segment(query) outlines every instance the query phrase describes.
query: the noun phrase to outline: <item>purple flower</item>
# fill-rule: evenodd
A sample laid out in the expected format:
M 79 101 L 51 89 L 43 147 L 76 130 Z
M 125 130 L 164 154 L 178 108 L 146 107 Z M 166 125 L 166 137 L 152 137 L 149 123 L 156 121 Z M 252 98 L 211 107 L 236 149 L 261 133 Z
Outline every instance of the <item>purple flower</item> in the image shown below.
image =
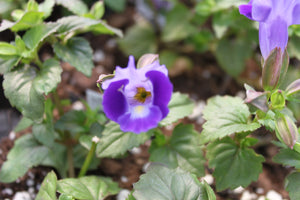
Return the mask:
M 168 104 L 171 98 L 173 87 L 168 77 L 168 73 L 167 69 L 164 65 L 160 65 L 158 60 L 155 61 L 141 68 L 136 69 L 133 56 L 130 56 L 127 68 L 116 67 L 116 69 L 114 78 L 103 81 L 102 88 L 104 89 L 103 106 L 104 111 L 108 118 L 120 124 L 121 130 L 125 132 L 130 131 L 136 133 L 144 132 L 156 127 L 161 120 L 169 113 Z
M 272 50 L 277 47 L 281 49 L 281 52 L 283 52 L 287 45 L 288 39 L 288 26 L 295 24 L 300 24 L 300 0 L 252 0 L 246 5 L 241 5 L 239 8 L 240 13 L 251 19 L 259 22 L 259 40 L 261 52 L 264 59 L 266 59 Z

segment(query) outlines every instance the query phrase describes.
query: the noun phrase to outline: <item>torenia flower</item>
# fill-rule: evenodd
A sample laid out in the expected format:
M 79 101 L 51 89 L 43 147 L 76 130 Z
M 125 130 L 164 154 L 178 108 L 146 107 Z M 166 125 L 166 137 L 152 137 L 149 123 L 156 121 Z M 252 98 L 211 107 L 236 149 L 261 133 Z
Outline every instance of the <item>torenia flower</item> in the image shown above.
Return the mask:
M 264 59 L 266 59 L 272 50 L 277 47 L 281 49 L 281 52 L 283 52 L 287 45 L 288 39 L 288 26 L 295 24 L 300 24 L 300 0 L 252 0 L 246 5 L 241 5 L 239 8 L 240 13 L 251 19 L 259 22 L 259 40 L 261 52 Z
M 103 109 L 108 118 L 120 124 L 121 130 L 125 132 L 130 131 L 136 133 L 144 132 L 156 127 L 161 120 L 169 113 L 168 104 L 171 98 L 173 87 L 168 77 L 168 73 L 167 69 L 164 65 L 160 65 L 158 59 L 148 64 L 144 65 L 140 68 L 136 69 L 133 56 L 130 56 L 127 68 L 116 67 L 115 76 L 111 79 L 105 80 L 101 86 L 104 90 L 103 103 Z

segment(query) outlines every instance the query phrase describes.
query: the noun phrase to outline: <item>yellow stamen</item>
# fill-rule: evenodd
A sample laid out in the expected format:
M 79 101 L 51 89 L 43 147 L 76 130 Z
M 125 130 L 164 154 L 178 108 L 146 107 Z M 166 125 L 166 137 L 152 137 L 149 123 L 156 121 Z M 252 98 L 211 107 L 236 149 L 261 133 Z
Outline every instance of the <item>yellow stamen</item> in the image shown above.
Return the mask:
M 148 97 L 151 97 L 151 92 L 147 91 L 146 91 L 144 87 L 137 87 L 137 92 L 135 96 L 134 95 L 134 99 L 142 103 L 144 103 Z

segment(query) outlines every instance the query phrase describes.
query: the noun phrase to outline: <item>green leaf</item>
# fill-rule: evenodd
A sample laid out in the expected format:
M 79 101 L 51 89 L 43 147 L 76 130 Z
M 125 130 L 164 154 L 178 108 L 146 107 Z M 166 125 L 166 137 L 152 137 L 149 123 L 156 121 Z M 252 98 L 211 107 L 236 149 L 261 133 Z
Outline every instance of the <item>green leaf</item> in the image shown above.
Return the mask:
M 82 167 L 87 156 L 90 149 L 90 147 L 87 151 L 86 147 L 81 144 L 79 145 L 75 145 L 77 146 L 73 147 L 73 152 L 74 164 L 75 168 L 80 168 Z M 101 160 L 94 155 L 88 168 L 90 170 L 96 170 L 99 165 L 100 161 Z
M 88 12 L 88 8 L 84 2 L 80 0 L 56 0 L 56 3 L 63 6 L 69 10 L 70 11 L 77 15 L 83 15 L 87 13 Z
M 290 42 L 288 44 L 288 52 L 290 57 L 295 57 L 299 59 L 300 59 L 300 38 L 294 35 L 290 38 Z
M 72 196 L 67 195 L 63 194 L 62 194 L 59 196 L 59 200 L 74 200 Z
M 54 46 L 54 51 L 60 59 L 71 64 L 73 66 L 79 71 L 83 73 L 83 74 L 87 76 L 91 76 L 92 70 L 94 66 L 92 59 L 93 57 L 93 52 L 88 41 L 83 38 L 75 37 L 68 40 L 67 44 L 55 43 Z
M 113 182 L 110 178 L 91 176 L 85 176 L 87 177 L 76 178 L 78 179 L 73 178 L 69 178 L 58 181 L 58 192 L 64 194 L 72 196 L 76 199 L 81 200 L 103 200 L 106 196 L 117 194 L 120 190 L 117 183 Z
M 107 124 L 102 134 L 103 135 L 100 139 L 100 141 L 97 146 L 96 153 L 97 157 L 101 158 L 105 157 L 109 157 L 113 158 L 117 157 L 126 153 L 126 151 L 138 146 L 141 144 L 145 143 L 146 140 L 150 139 L 151 134 L 152 136 L 151 130 L 146 133 L 137 134 L 130 132 L 125 132 L 121 131 L 119 125 L 113 122 L 109 122 L 111 123 Z
M 24 117 L 22 117 L 22 118 L 18 123 L 16 127 L 14 129 L 15 132 L 18 132 L 23 130 L 29 127 L 33 124 L 33 121 L 31 119 Z
M 141 25 L 137 25 L 133 26 L 127 30 L 127 31 L 124 38 L 123 38 L 118 41 L 120 46 L 121 50 L 128 55 L 132 55 L 136 57 L 140 57 L 144 54 L 149 53 L 156 53 L 157 49 L 156 38 L 154 30 L 150 25 L 147 24 L 142 26 Z
M 16 46 L 13 45 L 6 42 L 0 42 L 0 55 L 15 55 L 17 54 L 17 50 Z
M 17 65 L 19 62 L 21 58 L 18 56 L 10 56 L 5 58 L 0 58 L 0 74 L 5 74 L 7 72 L 11 71 L 13 67 Z
M 48 149 L 40 144 L 38 142 L 31 134 L 27 134 L 16 140 L 14 147 L 10 151 L 8 155 L 7 160 L 2 166 L 0 173 L 0 182 L 8 183 L 14 181 L 25 174 L 29 168 L 39 165 L 48 155 Z
M 188 95 L 179 93 L 180 92 L 176 92 L 172 94 L 172 97 L 170 102 L 168 106 L 169 108 L 169 113 L 166 118 L 165 118 L 159 123 L 161 126 L 165 126 L 173 123 L 180 119 L 181 119 L 191 114 L 193 110 L 194 104 L 189 98 Z
M 174 7 L 171 11 L 167 13 L 166 20 L 166 24 L 163 29 L 162 34 L 162 40 L 165 42 L 169 42 L 181 40 L 186 38 L 191 35 L 195 33 L 197 33 L 197 29 L 188 21 L 191 17 L 191 13 L 189 9 L 182 5 L 178 4 L 178 5 Z
M 92 33 L 96 35 L 99 34 L 108 34 L 112 35 L 115 34 L 120 37 L 123 37 L 123 34 L 121 30 L 113 27 L 109 25 L 105 22 L 100 20 L 98 24 L 92 25 L 86 29 L 88 30 L 86 31 L 91 31 Z
M 58 32 L 62 34 L 66 34 L 69 32 L 75 31 L 77 30 L 86 28 L 90 26 L 95 25 L 99 23 L 99 21 L 92 19 L 84 17 L 74 16 L 68 16 L 66 17 L 61 18 L 56 22 L 61 25 L 60 26 L 58 30 Z
M 38 3 L 34 0 L 29 0 L 27 3 L 27 5 L 26 10 L 29 11 L 37 11 L 38 9 Z
M 291 200 L 299 200 L 300 198 L 300 192 L 299 188 L 300 182 L 300 172 L 295 172 L 291 174 L 286 178 L 285 188 L 289 193 L 289 197 L 290 195 Z
M 207 120 L 203 126 L 203 131 L 201 134 L 200 139 L 203 140 L 202 144 L 210 141 L 230 135 L 234 133 L 253 131 L 260 127 L 260 123 L 249 122 L 250 113 L 248 108 L 241 98 L 237 97 L 223 96 L 225 97 L 217 96 L 208 100 L 207 106 L 205 108 L 203 112 L 204 118 Z
M 196 174 L 199 177 L 204 175 L 204 165 L 206 161 L 204 157 L 203 158 L 203 153 L 201 147 L 198 143 L 198 138 L 199 134 L 195 131 L 193 125 L 187 125 L 179 124 L 174 130 L 171 138 L 169 143 L 163 146 L 157 146 L 153 140 L 150 150 L 150 161 L 163 163 L 170 168 L 175 168 L 179 167 L 184 170 L 188 172 Z
M 32 128 L 32 132 L 37 141 L 44 145 L 45 146 L 49 147 L 53 146 L 54 140 L 54 135 L 55 133 L 53 127 L 48 124 L 40 123 L 42 124 L 34 124 Z
M 25 66 L 20 69 L 4 74 L 3 88 L 5 89 L 5 95 L 9 100 L 12 106 L 14 106 L 21 111 L 24 116 L 36 122 L 40 122 L 43 118 L 44 106 L 44 98 L 43 94 L 39 93 L 36 90 L 33 83 L 36 76 L 36 72 L 34 68 L 27 66 Z
M 35 199 L 36 200 L 56 200 L 56 195 L 57 179 L 56 174 L 52 171 L 47 174 L 47 175 L 44 179 L 42 183 L 41 187 Z
M 101 19 L 103 17 L 105 10 L 103 1 L 96 1 L 98 2 L 94 3 L 90 11 L 90 13 L 93 17 L 95 19 Z
M 122 12 L 125 8 L 126 2 L 126 0 L 113 0 L 115 1 L 108 0 L 104 0 L 106 6 L 107 6 L 113 10 L 118 12 Z
M 42 22 L 43 14 L 42 12 L 32 11 L 28 11 L 16 22 L 11 22 L 7 20 L 3 21 L 0 27 L 0 32 L 5 30 L 9 28 L 14 32 L 16 32 L 28 29 Z
M 45 24 L 41 24 L 34 27 L 27 31 L 23 37 L 23 39 L 26 45 L 31 51 L 35 51 L 39 44 L 47 37 L 58 30 L 60 24 L 54 23 L 49 23 Z
M 55 0 L 47 0 L 43 1 L 40 5 L 39 3 L 38 11 L 40 12 L 43 12 L 44 14 L 44 18 L 48 18 L 51 14 L 53 10 L 53 8 L 55 4 Z
M 273 161 L 284 165 L 285 166 L 292 166 L 296 168 L 296 169 L 300 169 L 300 153 L 290 149 L 286 148 L 287 149 L 281 149 L 280 152 L 273 157 Z
M 59 62 L 57 60 L 53 59 L 47 59 L 43 64 L 43 68 L 39 71 L 37 76 L 34 81 L 34 87 L 37 92 L 41 94 L 46 94 L 46 95 L 54 90 L 61 81 L 61 77 L 62 69 Z
M 227 137 L 220 140 L 210 143 L 207 147 L 207 157 L 209 161 L 209 168 L 215 168 L 213 175 L 216 180 L 216 185 L 217 191 L 221 191 L 228 188 L 233 189 L 240 186 L 247 187 L 252 181 L 256 181 L 260 172 L 262 172 L 262 162 L 265 160 L 262 156 L 255 153 L 254 150 L 246 147 L 239 147 L 231 138 Z
M 63 115 L 55 124 L 55 129 L 61 132 L 68 132 L 74 135 L 78 134 L 79 133 L 84 133 L 89 131 L 84 126 L 84 125 L 86 118 L 86 116 L 84 112 L 82 111 L 71 110 Z
M 141 176 L 139 181 L 134 184 L 134 191 L 133 195 L 136 199 L 141 200 L 154 200 L 152 199 L 167 200 L 212 200 L 216 198 L 208 198 L 207 192 L 204 185 L 195 180 L 193 176 L 188 173 L 183 171 L 179 168 L 175 169 L 169 169 L 163 166 L 159 165 L 151 165 L 145 175 Z
M 235 77 L 239 76 L 244 69 L 245 67 L 245 63 L 246 59 L 250 57 L 252 53 L 251 42 L 247 40 L 243 39 L 239 39 L 233 40 L 224 39 L 217 43 L 219 44 L 218 45 L 216 51 L 216 57 L 218 62 L 222 68 L 223 69 L 231 76 Z M 230 49 L 230 51 L 227 50 Z

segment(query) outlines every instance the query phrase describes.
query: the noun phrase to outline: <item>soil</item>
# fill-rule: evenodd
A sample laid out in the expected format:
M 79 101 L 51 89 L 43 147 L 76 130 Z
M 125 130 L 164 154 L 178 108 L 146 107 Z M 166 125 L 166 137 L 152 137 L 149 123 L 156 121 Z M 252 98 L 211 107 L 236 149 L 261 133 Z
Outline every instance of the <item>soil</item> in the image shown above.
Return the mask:
M 197 101 L 204 101 L 215 95 L 237 95 L 243 90 L 242 86 L 235 80 L 228 76 L 221 70 L 212 54 L 209 53 L 201 54 L 192 53 L 188 55 L 192 60 L 194 64 L 193 69 L 176 72 L 170 72 L 171 76 L 171 80 L 174 85 L 174 91 L 178 91 L 189 94 L 191 98 Z M 66 63 L 62 63 L 63 70 L 61 83 L 58 87 L 58 93 L 61 98 L 69 98 L 73 102 L 85 98 L 86 89 L 98 90 L 95 84 L 100 74 L 104 74 L 111 73 L 116 65 L 127 66 L 128 57 L 123 54 L 118 47 L 116 42 L 116 38 L 112 36 L 95 36 L 91 34 L 86 34 L 85 37 L 90 41 L 92 46 L 98 57 L 95 61 L 95 66 L 92 76 L 88 78 Z M 149 158 L 148 148 L 150 147 L 148 142 L 140 147 L 140 152 L 137 153 L 129 152 L 127 157 L 118 159 L 102 159 L 98 169 L 88 173 L 99 175 L 112 177 L 113 180 L 118 182 L 120 187 L 126 189 L 131 190 L 133 184 L 139 180 L 139 176 L 144 173 L 143 169 Z M 283 198 L 288 199 L 288 194 L 284 189 L 284 178 L 292 170 L 272 162 L 272 158 L 278 150 L 273 144 L 269 144 L 258 146 L 255 150 L 265 156 L 266 160 L 263 166 L 263 171 L 259 176 L 258 181 L 254 182 L 246 188 L 249 191 L 261 195 L 266 194 L 269 190 L 274 190 L 282 195 Z M 0 183 L 0 199 L 12 199 L 15 194 L 20 191 L 29 191 L 32 197 L 37 193 L 41 183 L 46 174 L 53 169 L 39 166 L 29 170 L 24 177 L 20 178 L 15 182 L 10 184 L 6 184 Z M 129 4 L 124 12 L 118 14 L 112 13 L 106 16 L 106 19 L 111 26 L 125 30 L 134 23 L 134 18 L 136 14 L 133 4 Z M 8 135 L 12 129 L 12 125 L 0 134 L 5 134 L 0 143 L 0 167 L 6 159 L 9 151 L 13 146 L 15 139 L 26 132 Z M 246 69 L 239 79 L 257 83 L 261 72 L 256 62 L 252 60 L 248 60 Z M 241 193 L 226 190 L 222 192 L 217 192 L 217 200 L 223 200 L 228 199 L 237 200 L 241 198 Z M 0 113 L 5 113 L 7 109 L 14 113 L 14 119 L 19 119 L 19 115 L 8 103 L 1 94 L 0 97 L 1 104 Z M 0 34 L 1 40 L 9 41 L 13 38 L 7 31 Z M 51 56 L 52 52 L 45 48 L 41 55 L 42 59 Z M 195 124 L 198 131 L 201 131 L 201 122 L 200 124 L 194 120 L 186 119 L 184 121 Z M 265 136 L 265 130 L 259 130 L 258 134 Z M 113 200 L 117 198 L 113 196 L 106 199 Z M 207 173 L 213 173 L 207 167 Z M 0 124 L 6 124 L 2 120 Z M 215 188 L 214 183 L 211 187 Z

